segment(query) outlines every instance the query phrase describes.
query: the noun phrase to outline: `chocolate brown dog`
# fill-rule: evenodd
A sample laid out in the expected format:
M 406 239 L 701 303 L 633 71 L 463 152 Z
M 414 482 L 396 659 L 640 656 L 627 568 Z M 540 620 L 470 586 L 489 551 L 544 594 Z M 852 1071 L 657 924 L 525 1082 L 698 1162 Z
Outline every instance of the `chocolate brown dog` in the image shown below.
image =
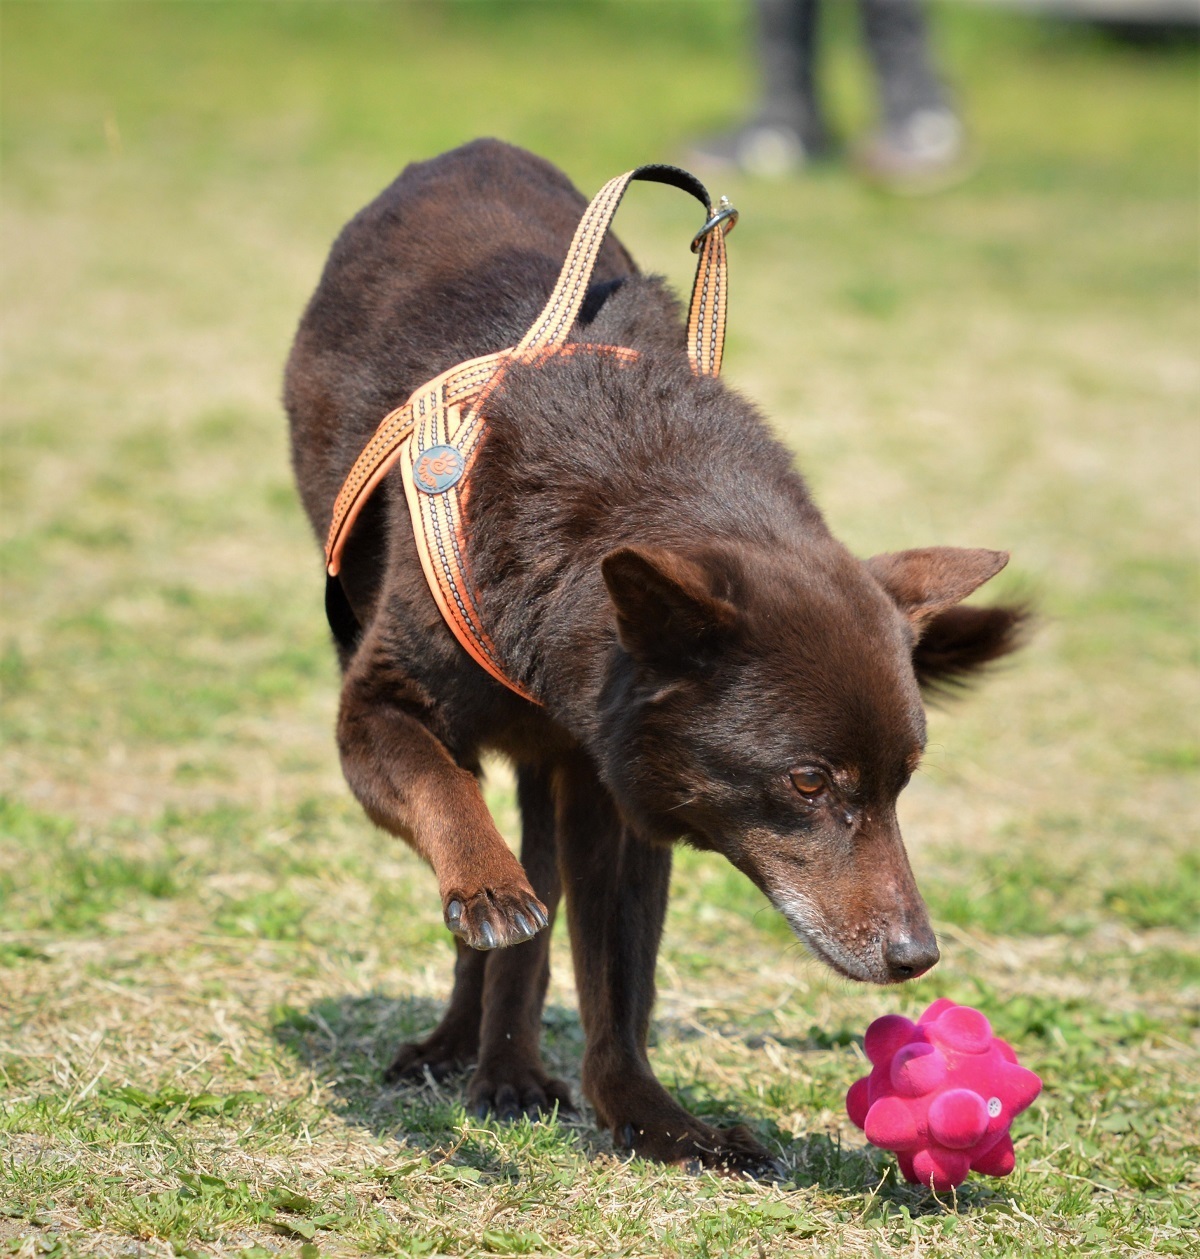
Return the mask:
M 645 1050 L 674 842 L 722 852 L 772 900 L 810 950 L 844 976 L 882 984 L 912 978 L 935 964 L 939 952 L 897 828 L 895 801 L 920 759 L 926 730 L 920 689 L 956 683 L 1016 646 L 1022 610 L 956 606 L 1007 562 L 1001 551 L 933 548 L 856 559 L 829 532 L 788 455 L 750 405 L 715 379 L 692 374 L 676 300 L 610 237 L 601 251 L 574 338 L 637 349 L 635 363 L 587 353 L 513 368 L 487 406 L 488 434 L 473 470 L 465 536 L 481 616 L 510 675 L 545 703 L 533 705 L 488 676 L 461 648 L 438 613 L 419 562 L 398 468 L 370 500 L 349 542 L 332 608 L 344 677 L 337 736 L 346 777 L 369 816 L 431 862 L 458 950 L 454 991 L 443 1022 L 423 1041 L 400 1048 L 388 1080 L 476 1065 L 468 1093 L 474 1107 L 508 1117 L 571 1105 L 566 1085 L 547 1076 L 538 1053 L 541 1009 L 548 979 L 548 928 L 564 890 L 584 1031 L 583 1089 L 618 1146 L 651 1158 L 754 1171 L 769 1155 L 743 1128 L 716 1131 L 685 1112 L 654 1079 Z M 286 394 L 299 492 L 320 538 L 345 475 L 383 416 L 448 366 L 518 343 L 549 296 L 585 201 L 556 168 L 499 141 L 479 141 L 407 170 L 341 232 L 302 321 L 287 369 Z M 497 832 L 477 784 L 482 751 L 499 751 L 516 765 L 523 828 L 520 864 Z

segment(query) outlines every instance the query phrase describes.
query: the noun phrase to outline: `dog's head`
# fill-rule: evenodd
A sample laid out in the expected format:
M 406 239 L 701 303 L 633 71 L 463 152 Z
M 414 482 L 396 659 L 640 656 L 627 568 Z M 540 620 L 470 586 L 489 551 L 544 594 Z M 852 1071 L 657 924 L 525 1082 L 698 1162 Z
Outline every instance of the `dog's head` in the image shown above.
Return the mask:
M 680 838 L 724 854 L 768 896 L 815 955 L 847 977 L 887 984 L 920 975 L 938 960 L 937 945 L 896 824 L 896 801 L 922 756 L 926 729 L 921 690 L 954 684 L 1015 647 L 1024 613 L 1013 607 L 959 607 L 958 603 L 1002 568 L 1008 556 L 998 551 L 928 548 L 858 560 L 828 536 L 789 555 L 736 546 L 687 550 L 640 547 L 618 549 L 603 560 L 602 571 L 615 612 L 618 643 L 606 695 L 607 779 L 623 809 L 643 834 L 664 841 Z

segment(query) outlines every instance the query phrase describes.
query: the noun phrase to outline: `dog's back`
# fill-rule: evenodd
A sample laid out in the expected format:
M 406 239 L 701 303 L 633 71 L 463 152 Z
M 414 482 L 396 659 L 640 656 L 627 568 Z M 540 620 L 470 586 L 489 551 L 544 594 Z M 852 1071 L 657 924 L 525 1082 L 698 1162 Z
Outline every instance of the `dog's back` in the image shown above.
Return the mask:
M 346 225 L 333 246 L 318 287 L 303 316 L 286 370 L 284 398 L 291 424 L 293 460 L 304 504 L 320 540 L 328 528 L 332 504 L 349 467 L 383 416 L 406 400 L 413 390 L 451 365 L 517 343 L 550 293 L 586 200 L 557 168 L 530 153 L 499 141 L 484 139 L 410 167 Z M 637 271 L 627 252 L 611 237 L 601 249 L 593 279 L 594 289 Z

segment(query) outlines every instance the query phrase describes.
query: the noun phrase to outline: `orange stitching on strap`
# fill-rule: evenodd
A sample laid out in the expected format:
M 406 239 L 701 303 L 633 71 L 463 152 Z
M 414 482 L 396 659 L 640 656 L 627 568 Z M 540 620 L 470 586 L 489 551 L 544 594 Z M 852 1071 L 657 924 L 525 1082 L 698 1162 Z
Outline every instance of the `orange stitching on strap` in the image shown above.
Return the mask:
M 487 424 L 481 408 L 500 385 L 511 362 L 539 366 L 555 356 L 584 352 L 608 355 L 625 364 L 637 360 L 638 351 L 625 347 L 568 342 L 608 227 L 632 178 L 663 178 L 665 168 L 637 168 L 607 182 L 587 208 L 578 225 L 553 292 L 539 316 L 517 346 L 457 364 L 414 392 L 405 404 L 386 415 L 352 467 L 335 501 L 325 549 L 328 573 L 337 576 L 345 544 L 366 501 L 399 460 L 406 469 L 402 480 L 423 573 L 440 613 L 463 648 L 490 675 L 530 702 L 541 702 L 504 672 L 492 641 L 480 622 L 469 571 L 464 523 L 471 474 Z M 705 232 L 688 312 L 687 351 L 695 373 L 717 375 L 721 365 L 726 307 L 724 222 Z M 416 487 L 412 469 L 425 452 L 435 446 L 452 446 L 464 460 L 459 479 L 440 492 L 426 493 Z M 684 173 L 690 184 L 677 184 L 699 194 L 702 187 Z M 681 173 L 676 170 L 665 182 L 676 182 Z

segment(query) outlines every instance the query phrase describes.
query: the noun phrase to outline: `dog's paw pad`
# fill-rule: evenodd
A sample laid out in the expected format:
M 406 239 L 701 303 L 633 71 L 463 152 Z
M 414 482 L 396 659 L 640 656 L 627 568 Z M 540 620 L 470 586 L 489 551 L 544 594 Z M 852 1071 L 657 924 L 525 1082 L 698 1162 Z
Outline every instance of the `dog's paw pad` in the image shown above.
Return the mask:
M 470 947 L 484 951 L 516 945 L 532 938 L 550 924 L 546 909 L 528 889 L 505 889 L 487 888 L 475 894 L 453 893 L 445 900 L 444 917 L 447 927 Z

